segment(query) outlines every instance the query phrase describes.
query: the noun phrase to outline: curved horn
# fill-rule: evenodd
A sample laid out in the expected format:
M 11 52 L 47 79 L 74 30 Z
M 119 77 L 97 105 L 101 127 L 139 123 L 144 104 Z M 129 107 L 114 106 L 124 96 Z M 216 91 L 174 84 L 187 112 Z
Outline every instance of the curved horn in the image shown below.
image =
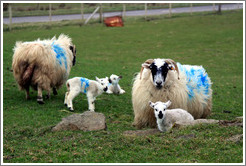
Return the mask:
M 177 65 L 175 61 L 171 59 L 165 59 L 165 62 L 169 64 L 173 64 L 175 67 L 176 72 L 177 70 L 178 76 L 178 80 L 179 78 L 179 70 Z
M 147 60 L 143 63 L 151 64 L 155 61 L 153 59 L 149 59 Z M 142 65 L 140 73 L 140 80 L 142 76 L 142 74 L 144 67 Z

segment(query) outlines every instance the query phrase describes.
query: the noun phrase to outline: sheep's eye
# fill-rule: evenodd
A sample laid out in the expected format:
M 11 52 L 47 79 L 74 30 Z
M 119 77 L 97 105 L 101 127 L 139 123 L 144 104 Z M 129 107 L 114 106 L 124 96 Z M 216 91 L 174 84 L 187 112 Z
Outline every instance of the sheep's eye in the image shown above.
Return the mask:
M 116 78 L 113 79 L 116 80 Z
M 158 111 L 156 108 L 155 111 Z
M 104 85 L 104 83 L 101 83 L 101 85 Z
M 162 110 L 165 111 L 167 109 Z

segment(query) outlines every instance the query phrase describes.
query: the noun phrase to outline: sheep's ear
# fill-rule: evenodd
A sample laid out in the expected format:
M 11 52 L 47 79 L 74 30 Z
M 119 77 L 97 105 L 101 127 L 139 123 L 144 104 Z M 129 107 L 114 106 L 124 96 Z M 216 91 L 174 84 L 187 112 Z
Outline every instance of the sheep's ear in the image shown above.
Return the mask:
M 96 75 L 95 79 L 96 77 L 96 81 L 99 81 L 99 79 Z
M 108 79 L 108 77 L 105 78 Z
M 155 104 L 153 102 L 149 101 L 149 103 L 150 107 L 154 108 Z
M 165 103 L 165 104 L 167 108 L 171 105 L 172 102 L 170 100 Z
M 142 66 L 144 68 L 150 69 L 149 68 L 151 64 L 147 63 L 143 63 Z

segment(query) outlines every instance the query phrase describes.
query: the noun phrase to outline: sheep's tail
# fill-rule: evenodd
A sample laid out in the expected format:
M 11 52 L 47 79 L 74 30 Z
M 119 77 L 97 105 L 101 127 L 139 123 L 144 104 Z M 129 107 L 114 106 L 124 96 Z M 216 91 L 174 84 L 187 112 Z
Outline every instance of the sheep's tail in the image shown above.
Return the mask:
M 30 64 L 32 65 L 28 65 L 25 70 L 22 76 L 21 85 L 24 87 L 29 87 L 30 85 L 30 84 L 33 74 L 35 66 L 34 64 Z

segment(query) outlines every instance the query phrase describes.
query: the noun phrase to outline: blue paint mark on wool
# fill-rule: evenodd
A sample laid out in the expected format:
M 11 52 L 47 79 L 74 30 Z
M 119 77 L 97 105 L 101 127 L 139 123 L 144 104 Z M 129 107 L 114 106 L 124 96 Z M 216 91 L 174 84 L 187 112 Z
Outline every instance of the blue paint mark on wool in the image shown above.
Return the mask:
M 109 87 L 113 84 L 110 83 L 108 83 L 107 87 Z
M 89 80 L 86 78 L 81 77 L 80 79 L 81 83 L 81 87 L 83 87 L 84 84 L 84 93 L 87 93 L 87 89 L 89 86 Z
M 66 55 L 66 53 L 64 49 L 58 44 L 54 44 L 54 41 L 52 44 L 52 48 L 55 52 L 56 54 L 56 58 L 60 65 L 62 65 L 64 63 L 66 69 L 67 71 L 67 59 L 65 55 Z
M 181 72 L 182 72 L 186 75 L 187 83 L 186 85 L 188 92 L 189 99 L 191 99 L 194 97 L 195 93 L 194 94 L 195 90 L 198 94 L 202 94 L 208 97 L 209 93 L 209 89 L 211 85 L 210 84 L 209 78 L 207 74 L 204 69 L 204 68 L 196 66 L 184 65 L 179 64 L 181 63 L 177 63 L 178 67 L 180 71 Z

